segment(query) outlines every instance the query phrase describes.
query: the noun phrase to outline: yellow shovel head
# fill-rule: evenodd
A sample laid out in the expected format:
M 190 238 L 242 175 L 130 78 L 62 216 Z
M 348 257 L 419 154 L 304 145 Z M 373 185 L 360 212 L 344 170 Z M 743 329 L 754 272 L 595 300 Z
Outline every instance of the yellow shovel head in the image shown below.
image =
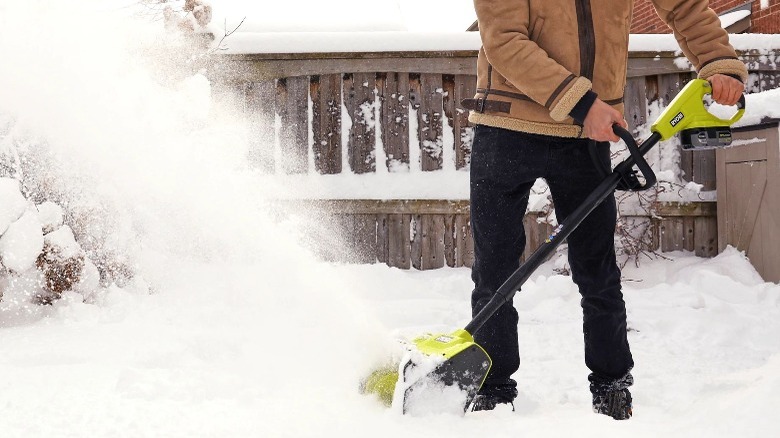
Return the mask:
M 364 380 L 361 386 L 361 392 L 375 394 L 388 406 L 400 402 L 404 413 L 424 413 L 442 411 L 448 411 L 455 405 L 461 412 L 465 412 L 483 383 L 491 365 L 491 359 L 482 347 L 475 343 L 473 337 L 463 329 L 449 334 L 440 333 L 421 336 L 413 340 L 412 345 L 398 367 L 389 367 L 375 371 Z

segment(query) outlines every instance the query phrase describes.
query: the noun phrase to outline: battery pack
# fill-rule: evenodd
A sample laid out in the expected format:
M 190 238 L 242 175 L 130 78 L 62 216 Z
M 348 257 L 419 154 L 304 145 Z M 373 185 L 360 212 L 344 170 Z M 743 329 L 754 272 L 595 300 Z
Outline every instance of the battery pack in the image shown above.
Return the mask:
M 727 126 L 723 127 L 693 128 L 683 130 L 679 133 L 683 149 L 709 149 L 728 146 L 732 143 L 732 133 L 730 127 Z

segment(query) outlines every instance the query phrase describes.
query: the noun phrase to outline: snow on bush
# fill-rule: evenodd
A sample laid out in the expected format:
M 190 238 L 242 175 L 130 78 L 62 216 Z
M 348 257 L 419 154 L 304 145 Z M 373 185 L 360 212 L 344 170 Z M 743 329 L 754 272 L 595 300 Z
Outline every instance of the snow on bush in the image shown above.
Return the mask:
M 4 267 L 12 272 L 22 272 L 34 266 L 35 262 L 43 247 L 43 234 L 42 227 L 37 215 L 37 210 L 32 206 L 17 220 L 10 225 L 0 238 L 0 259 Z
M 22 216 L 27 208 L 27 201 L 21 193 L 19 189 L 19 182 L 11 178 L 0 178 L 0 200 L 2 200 L 0 211 L 0 234 L 4 233 L 11 224 Z
M 68 290 L 81 281 L 81 274 L 85 265 L 85 254 L 76 241 L 70 226 L 65 225 L 46 235 L 43 251 L 37 259 L 36 267 L 43 272 L 45 277 L 45 289 L 56 297 Z
M 63 209 L 58 204 L 48 201 L 38 205 L 38 217 L 43 228 L 43 233 L 50 233 L 63 225 L 64 215 Z
M 40 303 L 50 303 L 59 298 L 65 291 L 78 291 L 84 296 L 88 296 L 100 287 L 100 273 L 96 265 L 88 259 L 84 250 L 77 241 L 71 228 L 64 224 L 64 211 L 62 207 L 51 201 L 44 202 L 37 206 L 25 197 L 20 188 L 19 180 L 3 176 L 0 181 L 0 261 L 3 269 L 0 273 L 0 281 L 4 286 L 22 283 L 32 301 Z M 0 299 L 4 290 L 0 289 Z

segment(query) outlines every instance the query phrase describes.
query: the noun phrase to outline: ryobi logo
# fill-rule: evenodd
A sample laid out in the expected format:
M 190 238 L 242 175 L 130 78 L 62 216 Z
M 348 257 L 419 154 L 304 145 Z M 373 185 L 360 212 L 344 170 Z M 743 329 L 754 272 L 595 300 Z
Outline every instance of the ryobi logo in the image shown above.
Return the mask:
M 671 120 L 671 126 L 675 127 L 684 117 L 684 113 L 680 112 Z

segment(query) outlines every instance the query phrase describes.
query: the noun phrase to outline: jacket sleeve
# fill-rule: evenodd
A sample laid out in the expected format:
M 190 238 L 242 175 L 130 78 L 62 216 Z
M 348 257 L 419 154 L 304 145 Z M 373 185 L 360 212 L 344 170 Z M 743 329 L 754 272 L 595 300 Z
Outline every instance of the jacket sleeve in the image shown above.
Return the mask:
M 494 68 L 516 88 L 541 105 L 545 106 L 554 120 L 563 121 L 593 85 L 587 78 L 577 76 L 549 57 L 547 53 L 529 38 L 529 0 L 474 0 L 475 9 L 478 19 L 481 39 L 487 60 Z
M 716 74 L 725 74 L 740 78 L 745 83 L 748 78 L 748 73 L 745 65 L 738 58 L 734 48 L 730 45 L 728 34 L 721 26 L 720 21 L 716 13 L 708 7 L 708 0 L 653 0 L 654 7 L 662 20 L 672 29 L 679 45 L 685 55 L 697 70 L 699 78 L 706 79 Z

